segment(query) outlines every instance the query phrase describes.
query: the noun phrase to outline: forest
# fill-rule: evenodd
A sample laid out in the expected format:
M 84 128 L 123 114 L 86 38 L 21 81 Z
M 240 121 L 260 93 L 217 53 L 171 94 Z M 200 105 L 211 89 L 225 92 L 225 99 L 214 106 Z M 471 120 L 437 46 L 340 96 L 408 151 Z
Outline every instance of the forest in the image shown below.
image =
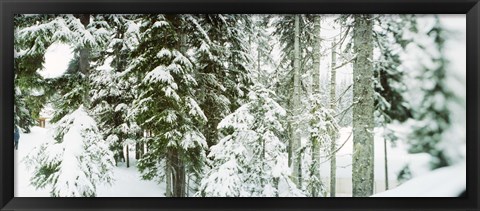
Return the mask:
M 98 187 L 113 185 L 120 176 L 114 169 L 130 168 L 140 175 L 141 180 L 153 181 L 167 197 L 336 197 L 342 183 L 338 175 L 340 154 L 351 141 L 348 187 L 351 197 L 367 197 L 378 194 L 376 180 L 381 179 L 385 190 L 414 178 L 412 167 L 404 164 L 398 171 L 389 172 L 387 150 L 398 145 L 405 146 L 405 154 L 420 154 L 427 158 L 426 172 L 465 163 L 466 131 L 466 70 L 454 60 L 448 41 L 458 39 L 460 33 L 445 26 L 441 16 L 408 14 L 402 15 L 352 14 L 334 15 L 306 14 L 263 15 L 235 14 L 62 14 L 20 15 L 14 17 L 15 34 L 14 39 L 14 124 L 21 129 L 20 151 L 26 142 L 21 139 L 33 133 L 46 108 L 52 110 L 48 130 L 43 140 L 14 165 L 27 165 L 29 185 L 37 189 L 45 189 L 51 197 L 98 197 Z M 59 44 L 69 46 L 72 56 L 66 68 L 54 77 L 44 77 L 48 48 Z M 383 178 L 377 178 L 376 168 L 382 169 Z M 376 166 L 376 160 L 382 160 L 384 166 Z M 381 153 L 374 152 L 381 145 Z

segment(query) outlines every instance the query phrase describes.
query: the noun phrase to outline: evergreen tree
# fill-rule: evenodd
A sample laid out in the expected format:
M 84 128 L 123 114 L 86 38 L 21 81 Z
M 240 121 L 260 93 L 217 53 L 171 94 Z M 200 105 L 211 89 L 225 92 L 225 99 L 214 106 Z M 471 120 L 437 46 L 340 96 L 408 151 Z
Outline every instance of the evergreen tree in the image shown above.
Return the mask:
M 56 124 L 52 135 L 52 139 L 48 141 L 31 151 L 25 159 L 27 166 L 33 169 L 33 175 L 31 182 L 34 187 L 39 188 L 51 187 L 50 195 L 54 197 L 89 197 L 96 196 L 96 187 L 101 184 L 110 184 L 113 180 L 112 167 L 113 169 L 113 156 L 105 143 L 102 139 L 95 122 L 81 105 L 77 110 L 59 120 Z
M 139 143 L 135 146 L 141 146 L 143 143 L 141 137 L 141 131 L 129 109 L 132 105 L 136 92 L 135 86 L 137 82 L 135 78 L 126 72 L 127 65 L 127 61 L 132 50 L 136 47 L 139 27 L 134 21 L 135 16 L 131 15 L 107 15 L 104 20 L 108 23 L 108 30 L 112 31 L 112 36 L 106 51 L 102 52 L 100 57 L 96 61 L 99 65 L 93 68 L 90 79 L 92 82 L 91 90 L 92 108 L 99 123 L 103 136 L 108 143 L 115 156 L 115 160 L 117 164 L 122 159 L 127 162 L 127 167 L 129 167 L 128 152 L 128 144 Z M 125 144 L 127 147 L 127 157 L 125 158 L 123 151 Z
M 301 194 L 294 186 L 289 177 L 291 172 L 287 164 L 287 158 L 286 143 L 278 138 L 278 134 L 284 130 L 282 125 L 279 119 L 285 116 L 286 112 L 273 98 L 273 91 L 258 87 L 249 93 L 249 102 L 243 105 L 234 112 L 226 117 L 220 122 L 218 127 L 225 132 L 225 137 L 221 139 L 219 143 L 211 148 L 209 156 L 213 159 L 212 168 L 207 175 L 202 181 L 199 195 L 206 196 L 231 196 L 229 197 L 238 196 L 280 196 L 279 189 L 280 182 L 285 182 L 290 186 L 289 195 L 297 195 Z
M 411 15 L 403 15 L 399 16 L 380 16 L 376 18 L 378 26 L 381 26 L 381 30 L 374 30 L 374 37 L 377 49 L 381 52 L 374 65 L 375 106 L 375 114 L 376 124 L 383 127 L 384 148 L 385 160 L 385 177 L 386 189 L 389 189 L 387 147 L 389 143 L 394 143 L 398 138 L 394 131 L 390 130 L 387 125 L 395 121 L 403 122 L 412 116 L 409 104 L 402 95 L 407 89 L 405 83 L 406 79 L 401 67 L 400 53 L 404 52 L 407 45 L 413 41 L 410 39 L 405 39 L 405 33 L 417 33 L 415 17 Z
M 36 124 L 36 120 L 42 107 L 47 100 L 45 93 L 45 85 L 44 81 L 37 71 L 41 69 L 44 62 L 44 55 L 47 49 L 53 42 L 41 32 L 33 34 L 26 33 L 26 29 L 37 27 L 41 29 L 41 25 L 52 20 L 54 17 L 51 15 L 14 15 L 15 32 L 14 41 L 14 82 L 15 86 L 14 109 L 14 124 L 19 126 L 25 132 L 30 132 L 30 127 Z
M 448 34 L 443 28 L 437 16 L 433 25 L 426 33 L 434 45 L 433 49 L 424 45 L 425 53 L 429 52 L 430 59 L 423 63 L 421 68 L 422 74 L 418 76 L 417 80 L 421 81 L 420 89 L 424 92 L 419 104 L 415 104 L 413 115 L 414 120 L 407 123 L 411 126 L 412 132 L 408 135 L 409 153 L 419 153 L 424 152 L 432 155 L 431 164 L 431 168 L 434 169 L 450 165 L 462 159 L 462 155 L 458 150 L 458 145 L 464 144 L 464 139 L 452 138 L 458 136 L 458 130 L 453 124 L 453 118 L 454 108 L 464 110 L 466 104 L 458 95 L 454 94 L 454 90 L 447 82 L 447 78 L 455 79 L 455 74 L 448 70 L 448 61 L 445 56 L 445 44 Z M 464 125 L 464 122 L 454 122 L 459 126 Z M 421 46 L 426 43 L 420 43 Z
M 203 131 L 209 147 L 216 144 L 218 140 L 218 135 L 217 126 L 221 119 L 237 108 L 245 97 L 246 89 L 250 84 L 249 70 L 247 66 L 251 61 L 247 52 L 246 33 L 242 31 L 242 27 L 247 27 L 248 21 L 247 17 L 243 15 L 222 15 L 206 15 L 190 16 L 189 21 L 193 22 L 193 35 L 190 39 L 195 50 L 194 55 L 196 70 L 195 74 L 199 89 L 196 94 L 199 105 L 202 109 L 208 120 Z
M 112 181 L 110 151 L 105 146 L 103 139 L 97 136 L 99 132 L 95 122 L 88 114 L 88 108 L 84 108 L 81 104 L 89 105 L 88 91 L 90 85 L 89 77 L 90 56 L 103 45 L 108 34 L 102 26 L 102 18 L 98 15 L 93 17 L 90 23 L 91 17 L 88 13 L 81 15 L 60 15 L 49 18 L 44 22 L 22 28 L 18 32 L 19 39 L 25 42 L 35 39 L 35 42 L 28 42 L 31 50 L 44 54 L 46 48 L 51 44 L 57 42 L 69 43 L 76 51 L 76 55 L 72 61 L 64 77 L 56 78 L 47 82 L 49 89 L 44 91 L 57 102 L 57 112 L 52 122 L 60 121 L 53 127 L 53 141 L 47 142 L 34 150 L 37 154 L 32 154 L 26 159 L 29 165 L 34 168 L 35 174 L 32 179 L 32 183 L 37 187 L 44 187 L 48 184 L 52 185 L 51 196 L 95 196 L 95 188 L 98 183 Z M 65 91 L 63 96 L 51 94 L 59 87 Z M 49 151 L 49 153 L 42 155 L 44 151 Z M 91 166 L 89 170 L 87 164 Z
M 149 150 L 139 162 L 138 166 L 145 179 L 164 178 L 167 185 L 167 196 L 185 197 L 185 177 L 186 171 L 193 172 L 200 172 L 205 159 L 205 151 L 207 144 L 201 130 L 207 119 L 195 99 L 194 92 L 198 84 L 194 76 L 194 66 L 187 53 L 188 35 L 192 34 L 195 28 L 190 15 L 144 15 L 140 30 L 141 40 L 133 55 L 137 58 L 131 65 L 133 70 L 140 78 L 141 84 L 138 88 L 140 93 L 138 98 L 134 101 L 134 105 L 138 111 L 137 121 L 141 127 L 150 129 L 155 135 L 150 143 Z M 160 172 L 165 172 L 164 176 Z

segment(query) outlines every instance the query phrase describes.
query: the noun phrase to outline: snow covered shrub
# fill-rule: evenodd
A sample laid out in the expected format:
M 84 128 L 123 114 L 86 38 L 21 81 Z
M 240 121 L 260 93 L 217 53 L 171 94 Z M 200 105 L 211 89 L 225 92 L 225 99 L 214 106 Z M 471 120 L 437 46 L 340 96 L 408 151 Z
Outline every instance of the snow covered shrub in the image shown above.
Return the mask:
M 96 195 L 96 189 L 97 185 L 105 183 L 110 184 L 113 179 L 112 169 L 114 165 L 113 156 L 102 138 L 94 120 L 89 115 L 81 105 L 77 110 L 59 120 L 53 129 L 52 139 L 46 142 L 33 150 L 24 160 L 29 168 L 33 168 L 33 176 L 31 179 L 31 184 L 37 188 L 43 188 L 51 184 L 51 196 L 58 197 L 91 197 Z
M 211 147 L 211 151 L 208 157 L 212 159 L 212 168 L 202 180 L 199 195 L 203 196 L 222 197 L 229 197 L 288 196 L 297 196 L 301 194 L 290 179 L 291 170 L 288 166 L 287 147 L 283 140 L 280 140 L 278 136 L 284 129 L 279 119 L 286 115 L 286 111 L 276 102 L 272 98 L 273 92 L 259 87 L 257 90 L 249 93 L 249 102 L 239 108 L 233 113 L 225 117 L 218 125 L 218 130 L 228 133 L 217 144 Z M 284 189 L 279 188 L 283 185 L 287 187 Z

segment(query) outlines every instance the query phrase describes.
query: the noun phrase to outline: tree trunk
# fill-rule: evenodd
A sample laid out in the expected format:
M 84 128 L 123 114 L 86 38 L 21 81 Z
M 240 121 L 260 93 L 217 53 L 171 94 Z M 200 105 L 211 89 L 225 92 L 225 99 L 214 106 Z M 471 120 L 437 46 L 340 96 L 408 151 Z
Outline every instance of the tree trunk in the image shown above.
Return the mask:
M 314 36 L 313 57 L 313 79 L 312 84 L 313 82 L 313 88 L 312 90 L 314 94 L 320 94 L 320 64 L 321 56 L 320 52 L 321 48 L 321 39 L 320 35 L 321 31 L 321 16 L 317 15 L 314 20 Z
M 128 169 L 130 165 L 129 160 L 129 146 L 130 145 L 126 144 L 126 164 Z
M 87 109 L 91 108 L 90 107 L 90 100 L 89 95 L 90 85 L 89 83 L 90 67 L 89 63 L 90 59 L 90 46 L 81 46 L 79 50 L 79 70 L 84 76 L 84 82 L 85 90 L 83 94 L 83 99 L 82 99 L 84 107 Z M 90 22 L 90 14 L 79 14 L 74 17 L 76 17 L 80 20 L 81 24 L 86 28 Z
M 170 167 L 171 171 L 169 172 L 171 180 L 171 193 L 173 197 L 185 197 L 185 187 L 186 183 L 185 178 L 185 164 L 183 158 L 182 148 L 179 145 L 174 148 L 169 148 L 170 154 L 171 155 L 170 160 Z M 183 33 L 182 29 L 177 29 L 177 33 L 179 34 L 179 42 L 177 43 L 177 47 L 181 53 L 185 53 L 187 49 L 186 45 L 187 37 L 185 33 Z M 168 169 L 168 164 L 167 167 Z
M 384 139 L 384 147 L 385 163 L 385 190 L 388 190 L 389 189 L 388 172 L 388 166 L 387 149 L 387 139 Z
M 330 109 L 335 110 L 336 110 L 336 102 L 335 104 L 336 98 L 336 56 L 335 43 L 335 39 L 334 39 L 331 46 L 331 68 L 330 89 Z M 337 146 L 336 145 L 336 139 L 334 139 L 331 144 L 330 155 L 330 195 L 331 197 L 335 197 L 336 193 L 336 153 L 335 151 Z
M 292 127 L 292 152 L 293 160 L 292 158 L 293 177 L 293 181 L 301 188 L 302 175 L 301 174 L 301 156 L 299 151 L 300 147 L 300 139 L 298 131 L 297 133 L 298 126 L 298 122 L 297 120 L 299 111 L 300 95 L 300 51 L 299 47 L 300 27 L 300 15 L 295 15 L 295 26 L 294 49 L 294 84 L 292 109 L 291 110 L 293 116 L 291 125 Z
M 374 118 L 374 107 L 373 71 L 373 66 L 371 61 L 373 57 L 373 35 L 372 37 L 373 26 L 372 15 L 355 15 L 354 34 L 354 50 L 356 57 L 354 64 L 353 73 L 354 82 L 353 89 L 353 97 L 354 101 L 353 112 L 353 146 L 352 169 L 352 175 L 353 197 L 366 197 L 373 194 L 374 176 L 374 144 L 373 140 Z
M 135 159 L 137 159 L 137 160 L 141 158 L 143 153 L 142 152 L 142 148 L 143 146 L 141 142 L 137 142 L 135 145 Z
M 165 177 L 166 187 L 166 191 L 165 196 L 167 197 L 171 197 L 173 196 L 172 189 L 172 157 L 170 148 L 168 148 L 167 151 L 166 156 Z
M 173 197 L 184 197 L 185 195 L 185 183 L 186 185 L 185 176 L 185 165 L 181 157 L 181 153 L 179 149 L 174 149 L 173 152 L 172 156 L 173 160 L 173 172 L 172 176 L 173 182 L 172 180 Z
M 321 39 L 320 35 L 321 29 L 321 16 L 317 15 L 314 20 L 314 35 L 313 58 L 313 89 L 312 89 L 314 97 L 320 97 L 320 63 L 321 57 L 320 53 Z M 311 188 L 312 197 L 318 197 L 321 190 L 320 158 L 320 150 L 321 146 L 318 138 L 315 138 L 312 143 L 312 165 L 314 165 L 312 169 L 312 175 L 318 179 L 319 183 L 317 184 L 313 184 Z M 321 106 L 320 104 L 316 106 Z

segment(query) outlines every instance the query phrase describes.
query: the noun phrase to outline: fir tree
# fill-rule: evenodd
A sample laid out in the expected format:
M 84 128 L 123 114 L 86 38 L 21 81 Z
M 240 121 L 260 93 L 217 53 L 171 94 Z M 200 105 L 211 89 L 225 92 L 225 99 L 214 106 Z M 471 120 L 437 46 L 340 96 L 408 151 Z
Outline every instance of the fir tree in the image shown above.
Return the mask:
M 192 29 L 191 15 L 144 15 L 140 31 L 141 39 L 139 45 L 134 54 L 137 58 L 132 65 L 132 69 L 139 77 L 142 84 L 138 87 L 140 92 L 138 99 L 134 101 L 134 106 L 139 112 L 137 118 L 139 125 L 152 131 L 156 135 L 151 139 L 149 150 L 139 162 L 138 166 L 146 179 L 152 179 L 164 176 L 167 186 L 167 196 L 184 197 L 186 192 L 185 186 L 186 172 L 198 172 L 205 161 L 205 151 L 207 144 L 201 130 L 207 119 L 194 97 L 195 89 L 198 84 L 194 77 L 192 60 L 187 54 L 187 37 Z
M 33 150 L 30 153 L 25 159 L 27 166 L 33 169 L 33 175 L 31 182 L 34 187 L 39 188 L 51 187 L 50 195 L 54 197 L 89 197 L 96 196 L 96 187 L 101 184 L 110 184 L 113 180 L 112 167 L 113 169 L 113 156 L 102 138 L 94 120 L 90 116 L 81 105 L 77 110 L 59 120 L 54 128 L 51 139 Z
M 225 132 L 225 137 L 221 139 L 219 143 L 212 147 L 209 155 L 213 160 L 211 164 L 212 168 L 207 175 L 202 181 L 199 195 L 206 196 L 231 196 L 280 196 L 279 186 L 282 181 L 288 184 L 291 188 L 287 194 L 292 196 L 302 194 L 294 186 L 289 177 L 291 172 L 287 164 L 287 154 L 285 141 L 279 139 L 278 134 L 282 132 L 284 128 L 279 119 L 286 115 L 286 111 L 273 99 L 274 95 L 272 91 L 258 87 L 249 93 L 249 102 L 243 105 L 234 112 L 226 117 L 220 122 L 218 127 Z

